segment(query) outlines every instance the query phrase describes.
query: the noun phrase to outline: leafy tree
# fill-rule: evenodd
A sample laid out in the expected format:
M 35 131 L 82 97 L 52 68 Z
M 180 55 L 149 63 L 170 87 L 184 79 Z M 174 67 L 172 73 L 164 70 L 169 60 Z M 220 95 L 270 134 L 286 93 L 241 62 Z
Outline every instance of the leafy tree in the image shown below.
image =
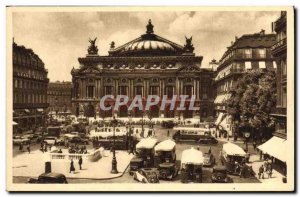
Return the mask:
M 276 76 L 274 71 L 251 70 L 245 74 L 237 81 L 237 85 L 235 89 L 231 91 L 232 96 L 227 101 L 227 110 L 228 114 L 232 115 L 234 121 L 238 122 L 241 127 L 250 127 L 252 131 L 263 132 L 269 132 L 272 126 L 272 121 L 269 115 L 276 106 Z

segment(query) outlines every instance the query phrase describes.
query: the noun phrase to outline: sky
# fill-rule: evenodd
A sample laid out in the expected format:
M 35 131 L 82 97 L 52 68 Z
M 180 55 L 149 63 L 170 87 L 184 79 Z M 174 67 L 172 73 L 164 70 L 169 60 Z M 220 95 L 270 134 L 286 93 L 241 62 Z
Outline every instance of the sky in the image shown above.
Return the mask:
M 185 45 L 185 36 L 189 37 L 193 36 L 194 53 L 198 56 L 203 56 L 202 67 L 207 67 L 209 62 L 213 59 L 219 60 L 231 42 L 235 40 L 235 36 L 239 37 L 245 34 L 259 33 L 263 28 L 267 33 L 271 33 L 271 24 L 280 16 L 280 12 L 268 11 L 270 12 L 230 12 L 203 11 L 199 12 L 18 12 L 13 14 L 13 36 L 16 43 L 32 49 L 43 61 L 48 72 L 48 78 L 52 81 L 71 81 L 72 77 L 70 73 L 72 68 L 79 68 L 78 57 L 85 57 L 89 43 L 89 38 L 98 38 L 96 43 L 99 50 L 99 55 L 108 55 L 110 43 L 114 41 L 116 47 L 126 43 L 140 36 L 145 33 L 148 20 L 151 19 L 154 26 L 154 33 L 169 40 L 181 45 Z

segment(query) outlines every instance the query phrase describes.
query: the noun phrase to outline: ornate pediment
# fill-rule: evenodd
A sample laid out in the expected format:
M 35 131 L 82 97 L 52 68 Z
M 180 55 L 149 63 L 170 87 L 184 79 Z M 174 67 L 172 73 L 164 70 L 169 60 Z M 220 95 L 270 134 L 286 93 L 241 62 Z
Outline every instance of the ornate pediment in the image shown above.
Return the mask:
M 86 67 L 84 68 L 83 68 L 79 71 L 80 73 L 91 74 L 96 74 L 100 73 L 100 72 L 97 67 Z
M 199 67 L 195 65 L 189 66 L 186 65 L 181 67 L 178 69 L 178 72 L 195 72 L 200 71 L 200 68 Z

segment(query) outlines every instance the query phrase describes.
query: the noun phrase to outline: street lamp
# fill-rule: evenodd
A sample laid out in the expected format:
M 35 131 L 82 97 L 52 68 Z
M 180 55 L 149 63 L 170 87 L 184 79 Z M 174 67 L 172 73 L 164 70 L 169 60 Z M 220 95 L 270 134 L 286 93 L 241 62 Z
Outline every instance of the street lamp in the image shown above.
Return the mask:
M 115 154 L 115 128 L 117 123 L 117 119 L 116 121 L 115 117 L 114 115 L 112 122 L 111 121 L 113 128 L 113 153 L 112 164 L 112 168 L 111 172 L 112 174 L 116 174 L 118 173 L 117 166 L 117 162 Z

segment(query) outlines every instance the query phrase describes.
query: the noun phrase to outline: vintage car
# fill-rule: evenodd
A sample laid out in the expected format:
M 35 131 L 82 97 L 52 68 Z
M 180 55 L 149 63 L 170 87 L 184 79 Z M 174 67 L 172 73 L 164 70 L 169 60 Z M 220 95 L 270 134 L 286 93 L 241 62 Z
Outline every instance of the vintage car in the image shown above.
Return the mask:
M 131 171 L 137 170 L 137 166 L 139 168 L 145 167 L 149 168 L 154 166 L 154 147 L 155 147 L 157 143 L 157 139 L 151 138 L 145 138 L 136 144 L 136 155 L 133 159 L 132 157 L 132 162 L 130 162 L 130 169 L 131 174 L 133 173 Z
M 135 157 L 132 158 L 130 162 L 129 173 L 131 175 L 135 174 L 134 173 L 134 172 L 143 167 L 143 159 L 135 156 Z
M 204 159 L 203 157 L 203 153 L 200 151 L 193 148 L 189 149 L 187 149 L 182 152 L 181 163 L 181 182 L 183 183 L 194 182 L 198 183 L 202 182 L 202 168 Z
M 198 140 L 199 145 L 200 144 L 204 144 L 202 145 L 209 144 L 217 144 L 218 142 L 218 140 L 211 136 L 204 136 L 202 137 Z
M 159 178 L 165 180 L 173 180 L 178 174 L 178 170 L 179 172 L 178 168 L 175 163 L 166 163 L 168 162 L 159 164 L 158 170 L 159 172 Z
M 58 138 L 53 136 L 47 136 L 49 137 L 45 137 L 43 141 L 45 143 L 49 145 L 55 145 L 57 141 Z
M 165 128 L 173 128 L 175 125 L 174 121 L 162 121 L 161 126 Z
M 159 179 L 158 174 L 156 169 L 150 168 L 142 168 L 138 170 L 134 173 L 134 180 L 144 183 L 159 183 Z
M 68 183 L 66 178 L 65 175 L 64 175 L 60 173 L 42 173 L 37 179 L 33 178 L 30 178 L 28 181 L 28 183 L 43 184 L 66 184 Z
M 222 182 L 223 183 L 227 183 L 228 181 L 227 172 L 226 167 L 222 166 L 215 166 L 214 168 L 213 166 L 212 176 L 211 174 L 211 179 L 213 183 L 218 182 L 218 183 Z
M 245 151 L 239 146 L 235 144 L 229 142 L 225 144 L 224 144 L 222 149 L 220 152 L 220 159 L 223 166 L 224 164 L 227 170 L 230 174 L 238 175 L 239 173 L 238 166 L 239 168 L 240 164 L 246 161 L 246 157 L 247 155 Z
M 73 137 L 67 141 L 70 143 L 79 144 L 81 144 L 88 145 L 89 143 L 88 139 L 86 139 L 79 137 Z
M 14 136 L 13 139 L 13 144 L 16 145 L 25 144 L 29 144 L 30 142 L 31 141 L 27 138 L 25 138 L 21 136 Z
M 203 166 L 212 166 L 216 163 L 215 158 L 213 154 L 208 152 L 209 153 L 204 153 L 203 156 L 204 159 Z
M 158 159 L 159 163 L 170 162 L 172 163 L 176 161 L 176 144 L 173 140 L 169 139 L 167 140 L 165 140 L 157 144 L 154 149 L 155 153 L 155 157 Z

